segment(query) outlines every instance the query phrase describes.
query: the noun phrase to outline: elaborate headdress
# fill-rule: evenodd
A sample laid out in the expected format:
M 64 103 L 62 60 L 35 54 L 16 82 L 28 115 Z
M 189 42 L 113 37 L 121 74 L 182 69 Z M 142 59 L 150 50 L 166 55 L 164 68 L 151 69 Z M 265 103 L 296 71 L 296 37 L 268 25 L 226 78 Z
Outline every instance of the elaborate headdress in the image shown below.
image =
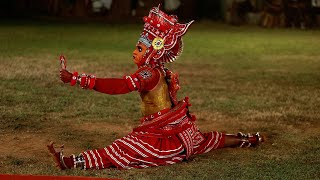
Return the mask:
M 182 36 L 186 33 L 189 27 L 194 21 L 190 21 L 189 23 L 183 24 L 178 23 L 178 17 L 174 15 L 168 15 L 161 11 L 159 7 L 154 7 L 150 10 L 149 15 L 144 17 L 143 19 L 145 23 L 143 31 L 140 35 L 140 37 L 138 41 L 146 45 L 148 49 L 146 53 L 143 58 L 145 59 L 144 64 L 153 64 L 173 62 L 181 55 L 183 48 Z

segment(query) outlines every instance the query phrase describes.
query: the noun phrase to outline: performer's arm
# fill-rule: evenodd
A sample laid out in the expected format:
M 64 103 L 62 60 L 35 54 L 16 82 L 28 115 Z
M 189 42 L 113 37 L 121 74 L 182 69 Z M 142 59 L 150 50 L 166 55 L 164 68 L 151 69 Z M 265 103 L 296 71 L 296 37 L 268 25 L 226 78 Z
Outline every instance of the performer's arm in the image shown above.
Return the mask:
M 123 79 L 109 78 L 97 78 L 93 89 L 100 92 L 108 94 L 123 94 L 128 93 L 134 91 L 148 91 L 154 88 L 158 82 L 160 78 L 160 74 L 158 70 L 153 69 L 153 68 L 144 67 L 139 69 L 138 70 L 138 71 L 132 75 L 123 77 Z
M 89 75 L 83 74 L 79 75 L 77 72 L 71 73 L 63 68 L 60 72 L 60 79 L 65 83 L 69 83 L 73 86 L 78 83 L 83 89 L 93 89 L 99 92 L 109 94 L 123 94 L 131 92 L 136 90 L 140 92 L 144 90 L 150 90 L 155 87 L 155 86 L 159 80 L 160 76 L 158 71 L 151 68 L 141 68 L 135 73 L 129 76 L 125 76 L 124 78 L 97 78 L 93 75 Z
M 95 82 L 95 86 L 92 88 L 95 90 L 102 93 L 111 94 L 124 94 L 128 93 L 132 91 L 128 86 L 125 79 L 107 78 L 97 78 Z

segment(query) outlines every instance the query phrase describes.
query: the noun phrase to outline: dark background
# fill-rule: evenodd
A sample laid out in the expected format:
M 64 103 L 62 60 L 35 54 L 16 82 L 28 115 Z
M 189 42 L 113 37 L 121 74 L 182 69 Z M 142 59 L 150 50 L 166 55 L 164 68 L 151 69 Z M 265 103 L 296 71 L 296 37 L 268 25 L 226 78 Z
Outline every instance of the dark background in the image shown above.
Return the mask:
M 18 18 L 43 17 L 52 18 L 52 17 L 64 19 L 67 17 L 69 19 L 76 19 L 80 20 L 91 19 L 91 20 L 95 19 L 109 21 L 133 21 L 148 14 L 151 7 L 156 6 L 161 3 L 162 9 L 163 9 L 164 0 L 143 0 L 144 7 L 137 5 L 136 8 L 136 14 L 133 18 L 131 11 L 132 7 L 131 0 L 113 0 L 111 9 L 96 13 L 92 12 L 92 1 L 88 0 L 0 0 L 0 16 L 3 18 Z M 199 18 L 206 17 L 204 18 L 222 19 L 222 6 L 220 1 L 204 0 L 197 1 L 195 0 L 182 0 L 179 8 L 172 12 L 166 12 L 172 14 L 177 14 L 181 19 Z
M 181 4 L 177 9 L 169 11 L 164 8 L 166 1 L 162 0 L 113 0 L 110 9 L 103 8 L 98 12 L 94 12 L 92 7 L 95 0 L 0 0 L 0 19 L 23 19 L 65 21 L 94 21 L 112 23 L 133 23 L 142 21 L 142 17 L 147 15 L 151 7 L 157 6 L 159 3 L 162 10 L 169 14 L 177 14 L 180 20 L 189 20 L 193 19 L 200 20 L 220 21 L 229 23 L 233 25 L 254 24 L 269 28 L 274 27 L 295 27 L 304 29 L 308 27 L 319 27 L 320 23 L 320 5 L 316 8 L 311 6 L 311 0 L 180 0 Z M 139 5 L 139 1 L 144 3 Z

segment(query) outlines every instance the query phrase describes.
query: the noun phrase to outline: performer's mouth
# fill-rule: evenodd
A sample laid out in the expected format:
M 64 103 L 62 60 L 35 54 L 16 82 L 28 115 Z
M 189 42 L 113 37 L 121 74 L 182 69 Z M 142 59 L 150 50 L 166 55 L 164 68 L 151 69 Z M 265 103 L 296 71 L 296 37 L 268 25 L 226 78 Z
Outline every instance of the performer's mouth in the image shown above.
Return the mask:
M 137 61 L 136 56 L 133 55 L 133 61 L 136 65 L 137 63 Z
M 134 54 L 133 56 L 133 61 L 136 62 L 137 60 L 137 58 Z

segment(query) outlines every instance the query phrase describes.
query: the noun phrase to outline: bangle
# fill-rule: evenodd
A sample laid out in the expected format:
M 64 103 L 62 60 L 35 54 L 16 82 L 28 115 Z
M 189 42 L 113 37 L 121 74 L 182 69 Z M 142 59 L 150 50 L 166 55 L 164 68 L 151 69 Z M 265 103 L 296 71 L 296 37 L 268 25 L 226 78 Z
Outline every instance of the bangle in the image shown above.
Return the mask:
M 78 77 L 78 72 L 74 72 L 72 76 L 71 83 L 70 81 L 71 86 L 74 86 L 76 84 Z
M 87 78 L 86 74 L 82 73 L 84 74 L 81 74 L 81 81 L 80 86 L 83 88 L 85 88 L 86 84 Z
M 77 72 L 76 71 L 73 75 L 71 83 L 72 86 L 76 84 L 78 82 L 81 88 L 84 89 L 93 89 L 94 85 L 95 87 L 95 83 L 96 77 L 93 75 L 87 75 L 84 73 L 83 73 L 79 76 Z
M 88 88 L 91 89 L 93 89 L 94 85 L 95 87 L 95 83 L 96 77 L 94 75 L 90 75 L 89 78 Z

